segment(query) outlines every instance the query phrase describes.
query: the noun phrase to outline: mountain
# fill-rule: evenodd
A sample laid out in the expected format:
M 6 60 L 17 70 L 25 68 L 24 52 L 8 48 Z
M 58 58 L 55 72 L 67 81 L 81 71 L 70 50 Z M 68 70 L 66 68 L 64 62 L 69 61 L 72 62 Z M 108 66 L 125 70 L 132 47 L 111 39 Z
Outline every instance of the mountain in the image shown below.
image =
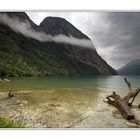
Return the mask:
M 116 74 L 116 71 L 103 60 L 98 54 L 94 46 L 88 47 L 87 48 L 86 43 L 92 42 L 89 37 L 88 37 L 76 28 L 70 23 L 66 20 L 62 18 L 54 17 L 47 17 L 41 22 L 39 26 L 32 22 L 30 18 L 28 17 L 26 13 L 22 12 L 11 12 L 3 13 L 1 11 L 0 15 L 0 75 L 13 76 L 32 76 L 36 75 L 40 76 L 55 75 L 76 75 L 74 76 L 83 75 L 87 76 L 92 75 L 109 75 Z M 52 38 L 48 41 L 41 40 L 45 38 Z M 8 16 L 8 20 L 5 16 L 3 21 L 2 17 L 4 15 Z M 62 39 L 66 39 L 64 43 Z M 79 42 L 83 42 L 80 46 Z M 71 42 L 68 40 L 73 39 Z
M 140 59 L 136 59 L 138 60 L 134 60 L 128 63 L 124 66 L 118 70 L 118 73 L 121 75 L 140 75 Z
M 44 19 L 40 24 L 40 28 L 44 31 L 46 32 L 44 33 L 48 33 L 54 36 L 57 35 L 62 34 L 68 36 L 70 35 L 77 38 L 82 39 L 82 38 L 89 39 L 88 37 L 76 28 L 73 25 L 63 18 L 57 17 L 48 17 Z

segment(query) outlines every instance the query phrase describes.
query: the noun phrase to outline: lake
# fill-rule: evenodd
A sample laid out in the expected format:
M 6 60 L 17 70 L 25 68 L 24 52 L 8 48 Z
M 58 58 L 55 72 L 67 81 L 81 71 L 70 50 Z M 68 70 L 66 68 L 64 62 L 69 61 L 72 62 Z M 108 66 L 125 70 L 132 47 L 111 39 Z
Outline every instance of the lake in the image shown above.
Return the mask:
M 11 88 L 15 94 L 15 98 L 8 100 L 2 100 L 0 103 L 1 110 L 1 114 L 5 114 L 4 113 L 12 118 L 17 119 L 25 123 L 26 127 L 35 127 L 42 128 L 40 127 L 57 128 L 117 128 L 140 127 L 125 120 L 114 107 L 103 102 L 106 96 L 112 94 L 112 91 L 116 91 L 121 97 L 125 96 L 128 92 L 127 86 L 124 81 L 124 76 L 95 76 L 93 77 L 23 77 L 7 78 L 11 80 L 8 82 L 0 83 L 0 88 L 1 97 L 2 99 Z M 126 76 L 128 80 L 132 83 L 133 88 L 140 87 L 140 76 Z M 134 112 L 137 119 L 140 120 L 140 109 L 134 108 L 132 111 Z M 140 104 L 140 95 L 138 95 L 134 101 L 134 105 Z

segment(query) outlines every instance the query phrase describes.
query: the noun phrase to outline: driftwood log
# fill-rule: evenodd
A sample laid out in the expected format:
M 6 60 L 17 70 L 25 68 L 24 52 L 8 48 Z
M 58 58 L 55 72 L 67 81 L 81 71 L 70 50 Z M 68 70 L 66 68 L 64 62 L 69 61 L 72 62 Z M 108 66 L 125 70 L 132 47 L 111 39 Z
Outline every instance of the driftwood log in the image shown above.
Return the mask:
M 8 98 L 10 99 L 10 98 L 14 97 L 14 95 L 13 90 L 10 90 L 8 94 Z
M 133 91 L 131 85 L 131 84 L 125 77 L 124 79 L 128 87 L 129 92 L 126 96 L 122 98 L 123 97 L 119 97 L 121 96 L 115 93 L 117 92 L 113 91 L 113 94 L 109 96 L 106 97 L 107 101 L 106 101 L 107 103 L 112 105 L 116 107 L 118 109 L 125 119 L 130 120 L 136 119 L 135 118 L 135 117 L 133 113 L 131 112 L 131 108 L 132 104 L 134 101 L 134 100 L 139 93 L 140 92 L 140 88 L 137 88 L 137 89 Z

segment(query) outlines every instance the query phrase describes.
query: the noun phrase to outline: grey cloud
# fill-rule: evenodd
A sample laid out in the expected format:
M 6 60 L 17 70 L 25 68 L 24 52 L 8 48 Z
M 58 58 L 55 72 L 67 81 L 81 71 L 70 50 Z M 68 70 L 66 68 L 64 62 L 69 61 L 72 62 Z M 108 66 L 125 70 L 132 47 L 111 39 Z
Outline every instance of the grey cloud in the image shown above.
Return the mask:
M 94 42 L 96 42 L 95 48 L 96 47 L 98 51 L 99 49 L 99 54 L 104 57 L 105 60 L 114 67 L 116 68 L 120 67 L 130 61 L 136 59 L 140 59 L 140 13 L 136 13 L 130 12 L 132 13 L 122 12 L 123 13 L 115 12 L 110 13 L 112 12 L 108 13 L 95 13 L 97 14 L 99 18 L 92 25 L 92 18 L 89 22 L 89 26 L 87 29 L 88 31 L 91 27 L 93 29 L 91 30 L 90 31 L 90 35 Z
M 29 22 L 27 21 L 23 22 L 19 21 L 19 19 L 18 18 L 14 18 L 14 19 L 9 17 L 8 15 L 4 14 L 0 14 L 0 22 L 5 24 L 7 25 L 13 30 L 17 32 L 19 32 L 25 36 L 31 38 L 33 38 L 42 42 L 55 41 L 53 42 L 61 43 L 65 43 L 78 46 L 85 47 L 89 47 L 94 48 L 94 47 L 91 40 L 85 39 L 80 39 L 70 36 L 69 37 L 61 34 L 56 36 L 52 36 L 43 32 L 38 32 L 31 28 L 31 26 Z

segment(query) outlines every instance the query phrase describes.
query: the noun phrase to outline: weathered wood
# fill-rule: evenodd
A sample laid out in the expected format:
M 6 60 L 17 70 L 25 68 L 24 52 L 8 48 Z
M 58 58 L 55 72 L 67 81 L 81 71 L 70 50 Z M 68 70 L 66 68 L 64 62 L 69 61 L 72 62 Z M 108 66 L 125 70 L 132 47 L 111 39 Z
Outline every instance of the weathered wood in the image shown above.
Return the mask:
M 8 98 L 10 99 L 10 98 L 14 97 L 14 95 L 11 89 L 8 94 Z
M 115 93 L 117 92 L 113 91 L 113 94 L 109 96 L 106 97 L 107 101 L 106 102 L 116 107 L 121 113 L 125 119 L 130 120 L 134 119 L 135 117 L 133 113 L 132 114 L 131 109 L 132 103 L 133 103 L 135 98 L 139 93 L 140 92 L 140 88 L 137 88 L 134 92 L 132 89 L 131 84 L 125 77 L 124 79 L 128 87 L 129 92 L 126 96 L 122 98 L 117 94 Z M 132 100 L 129 104 L 129 100 L 132 99 Z

